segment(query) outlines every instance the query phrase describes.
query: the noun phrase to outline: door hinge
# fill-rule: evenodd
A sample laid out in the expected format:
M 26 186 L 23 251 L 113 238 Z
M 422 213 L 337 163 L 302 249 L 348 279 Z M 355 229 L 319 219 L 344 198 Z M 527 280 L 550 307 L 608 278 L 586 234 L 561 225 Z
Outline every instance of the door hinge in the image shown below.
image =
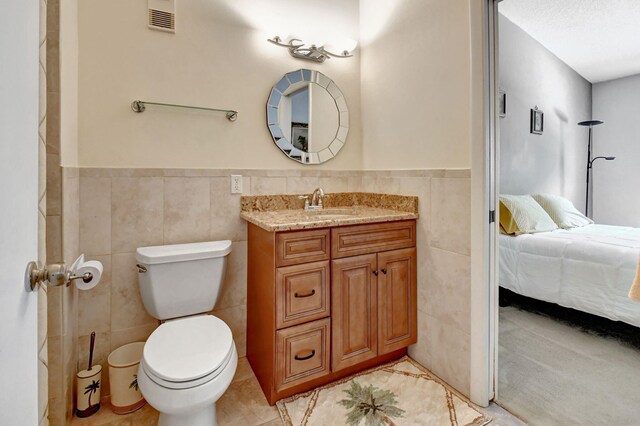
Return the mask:
M 489 213 L 489 223 L 494 223 L 495 221 L 495 210 L 490 210 Z

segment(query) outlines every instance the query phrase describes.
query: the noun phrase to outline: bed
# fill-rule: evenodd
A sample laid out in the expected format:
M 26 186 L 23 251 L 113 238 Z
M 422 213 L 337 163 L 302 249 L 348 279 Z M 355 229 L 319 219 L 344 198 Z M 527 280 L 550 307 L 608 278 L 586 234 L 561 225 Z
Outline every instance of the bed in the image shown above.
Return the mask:
M 629 299 L 628 293 L 636 271 L 640 249 L 640 228 L 593 224 L 572 229 L 513 236 L 500 234 L 500 273 L 499 278 L 500 286 L 524 296 L 552 303 L 640 327 L 640 304 Z

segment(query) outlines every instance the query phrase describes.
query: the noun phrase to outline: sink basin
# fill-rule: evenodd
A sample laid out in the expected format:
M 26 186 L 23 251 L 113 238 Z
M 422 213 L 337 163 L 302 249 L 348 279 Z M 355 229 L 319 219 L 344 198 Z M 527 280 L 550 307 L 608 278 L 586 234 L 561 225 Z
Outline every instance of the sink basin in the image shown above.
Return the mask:
M 358 215 L 358 212 L 356 210 L 348 209 L 322 209 L 320 210 L 311 210 L 306 213 L 306 217 L 310 219 L 336 219 L 349 217 Z

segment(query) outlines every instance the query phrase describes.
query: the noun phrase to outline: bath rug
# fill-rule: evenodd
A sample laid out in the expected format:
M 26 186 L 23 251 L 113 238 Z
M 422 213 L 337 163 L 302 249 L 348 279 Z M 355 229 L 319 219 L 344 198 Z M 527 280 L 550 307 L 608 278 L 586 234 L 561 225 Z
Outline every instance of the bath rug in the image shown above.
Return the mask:
M 329 384 L 282 400 L 276 404 L 285 426 L 345 425 L 352 426 L 414 425 L 445 426 L 482 426 L 490 422 L 491 418 L 481 413 L 466 399 L 412 359 L 405 356 L 399 360 L 371 369 Z

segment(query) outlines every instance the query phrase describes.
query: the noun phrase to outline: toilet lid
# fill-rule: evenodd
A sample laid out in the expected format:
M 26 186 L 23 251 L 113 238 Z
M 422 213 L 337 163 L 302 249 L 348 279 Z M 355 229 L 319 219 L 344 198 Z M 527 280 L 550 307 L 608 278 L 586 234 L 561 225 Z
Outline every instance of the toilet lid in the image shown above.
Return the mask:
M 170 382 L 181 382 L 192 381 L 211 374 L 225 363 L 233 346 L 233 340 L 231 330 L 223 321 L 211 315 L 202 315 L 167 322 L 159 326 L 151 335 L 144 346 L 143 357 L 145 365 L 153 375 Z

